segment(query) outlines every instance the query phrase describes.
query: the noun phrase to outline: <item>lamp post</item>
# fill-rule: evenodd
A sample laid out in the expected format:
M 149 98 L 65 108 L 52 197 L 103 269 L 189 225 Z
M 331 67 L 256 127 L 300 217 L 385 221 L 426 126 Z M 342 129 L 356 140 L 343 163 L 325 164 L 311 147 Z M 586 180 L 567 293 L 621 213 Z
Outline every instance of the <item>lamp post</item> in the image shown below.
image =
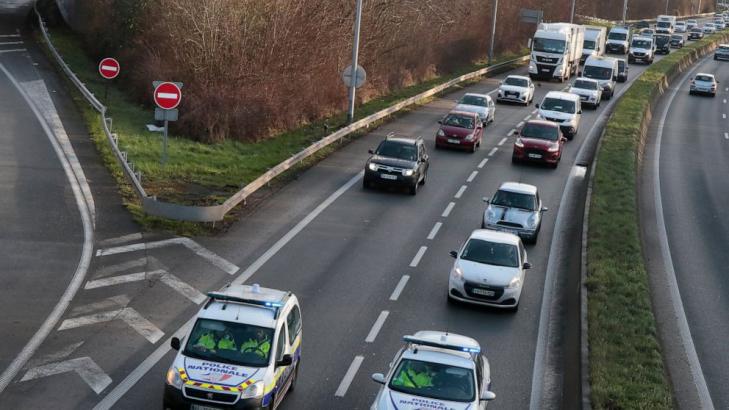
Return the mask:
M 356 92 L 356 72 L 358 64 L 358 57 L 360 37 L 360 32 L 362 8 L 362 0 L 356 0 L 355 20 L 354 31 L 353 47 L 352 51 L 351 82 L 349 89 L 349 98 L 348 121 L 350 124 L 354 119 L 355 100 Z
M 488 59 L 488 65 L 492 65 L 494 53 L 494 49 L 496 32 L 497 17 L 498 9 L 498 0 L 493 0 L 492 15 L 492 20 L 491 35 L 489 52 Z
M 623 12 L 622 21 L 623 25 L 625 25 L 627 16 L 628 2 L 628 0 L 624 0 Z

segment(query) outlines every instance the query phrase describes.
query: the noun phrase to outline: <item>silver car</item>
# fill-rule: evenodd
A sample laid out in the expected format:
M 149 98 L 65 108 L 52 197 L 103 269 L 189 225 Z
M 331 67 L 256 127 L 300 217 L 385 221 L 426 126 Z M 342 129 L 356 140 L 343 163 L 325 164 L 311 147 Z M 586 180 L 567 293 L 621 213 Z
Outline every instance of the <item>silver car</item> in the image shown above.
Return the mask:
M 470 112 L 478 114 L 481 122 L 485 125 L 494 121 L 495 115 L 495 105 L 492 99 L 489 95 L 483 94 L 467 93 L 459 100 L 457 105 L 453 111 L 466 112 Z
M 718 86 L 718 82 L 715 78 L 713 74 L 702 73 L 698 73 L 691 81 L 690 86 L 690 95 L 701 94 L 710 95 L 715 98 Z
M 484 202 L 488 204 L 483 214 L 482 228 L 501 231 L 516 234 L 526 242 L 535 243 L 541 228 L 542 214 L 549 209 L 542 206 L 542 202 L 535 186 L 522 183 L 510 182 L 504 182 L 491 199 L 483 198 Z

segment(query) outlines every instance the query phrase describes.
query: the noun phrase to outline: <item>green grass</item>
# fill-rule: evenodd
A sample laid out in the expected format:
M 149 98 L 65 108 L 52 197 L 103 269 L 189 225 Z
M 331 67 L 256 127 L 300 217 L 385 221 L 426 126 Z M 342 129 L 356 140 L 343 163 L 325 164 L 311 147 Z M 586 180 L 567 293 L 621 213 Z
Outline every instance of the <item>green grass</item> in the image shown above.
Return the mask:
M 635 82 L 622 98 L 607 125 L 599 153 L 591 202 L 588 250 L 588 277 L 587 281 L 590 359 L 590 377 L 592 392 L 592 404 L 595 409 L 672 409 L 672 398 L 664 367 L 653 314 L 647 275 L 641 249 L 637 202 L 637 184 L 638 160 L 642 155 L 646 128 L 649 120 L 647 114 L 651 101 L 668 78 L 688 56 L 700 49 L 725 38 L 721 35 L 716 35 L 676 51 L 651 67 Z
M 161 133 L 147 132 L 145 125 L 153 122 L 153 107 L 137 104 L 123 90 L 112 85 L 108 89 L 108 98 L 104 101 L 106 81 L 97 74 L 97 63 L 84 53 L 79 36 L 64 28 L 52 28 L 52 42 L 75 73 L 97 97 L 109 107 L 109 114 L 113 119 L 113 131 L 119 136 L 119 145 L 143 176 L 142 183 L 148 195 L 155 195 L 160 200 L 189 205 L 219 205 L 244 186 L 280 162 L 346 124 L 346 112 L 308 124 L 260 142 L 248 143 L 229 141 L 217 144 L 206 144 L 171 135 L 168 147 L 169 159 L 165 166 L 161 166 L 162 142 Z M 362 118 L 459 76 L 486 66 L 485 64 L 473 64 L 449 75 L 435 78 L 397 91 L 357 107 L 356 119 Z M 77 103 L 83 112 L 93 138 L 105 161 L 121 185 L 125 184 L 121 168 L 117 165 L 101 129 L 98 115 L 76 94 Z M 122 188 L 128 206 L 140 223 L 148 227 L 174 229 L 179 223 L 144 216 L 128 185 Z M 324 151 L 297 168 L 307 167 L 336 149 L 336 145 Z M 496 63 L 516 58 L 518 54 L 505 54 L 496 59 Z M 194 228 L 194 224 L 185 227 L 184 231 Z M 355 134 L 348 139 L 355 138 L 362 134 Z

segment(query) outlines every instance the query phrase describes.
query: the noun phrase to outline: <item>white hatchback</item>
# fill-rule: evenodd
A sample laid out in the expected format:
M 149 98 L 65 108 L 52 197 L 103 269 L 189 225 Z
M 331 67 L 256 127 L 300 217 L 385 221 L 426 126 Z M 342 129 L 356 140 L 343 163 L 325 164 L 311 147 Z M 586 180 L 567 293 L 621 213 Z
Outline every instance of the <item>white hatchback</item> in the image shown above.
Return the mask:
M 526 271 L 532 267 L 527 260 L 527 253 L 520 238 L 515 234 L 480 229 L 472 232 L 459 251 L 451 251 L 450 255 L 456 259 L 449 275 L 449 283 L 448 300 L 465 302 L 502 308 L 517 309 L 519 302 Z
M 514 102 L 526 105 L 530 104 L 533 101 L 535 88 L 534 84 L 528 76 L 509 75 L 500 85 L 497 96 L 497 101 L 502 102 Z

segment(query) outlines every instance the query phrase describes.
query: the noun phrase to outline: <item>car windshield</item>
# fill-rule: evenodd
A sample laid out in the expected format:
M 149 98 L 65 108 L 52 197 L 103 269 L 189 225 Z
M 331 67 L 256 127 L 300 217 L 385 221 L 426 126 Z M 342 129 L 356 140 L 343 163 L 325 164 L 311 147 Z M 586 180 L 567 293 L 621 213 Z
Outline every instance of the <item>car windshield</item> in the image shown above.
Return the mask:
M 637 48 L 650 48 L 652 44 L 651 45 L 651 41 L 642 39 L 636 39 L 632 41 L 632 47 Z
M 498 190 L 495 194 L 490 203 L 494 205 L 514 208 L 518 208 L 531 211 L 536 211 L 536 200 L 535 196 L 530 194 L 518 193 L 505 190 Z
M 658 22 L 657 25 L 657 27 L 664 28 L 668 28 L 672 25 L 671 24 L 670 22 Z
M 694 29 L 693 27 L 691 31 L 694 32 L 701 32 L 701 28 L 695 27 Z
M 475 126 L 475 122 L 473 117 L 466 116 L 458 114 L 450 114 L 442 121 L 443 125 L 456 127 L 469 129 L 473 129 Z
M 712 77 L 703 75 L 698 75 L 695 77 L 695 81 L 712 82 L 715 80 Z
M 191 333 L 183 352 L 185 356 L 207 361 L 218 362 L 250 367 L 263 367 L 268 366 L 274 329 L 255 326 L 246 324 L 207 319 L 198 319 Z
M 627 39 L 627 33 L 619 32 L 610 32 L 608 36 L 608 39 L 612 40 L 616 40 L 623 41 Z
M 507 77 L 504 82 L 505 85 L 520 87 L 527 87 L 528 85 L 528 80 L 520 78 L 512 77 Z
M 583 47 L 583 49 L 594 50 L 596 45 L 596 42 L 592 40 L 584 40 Z
M 410 161 L 415 161 L 417 157 L 417 149 L 414 144 L 410 144 L 386 140 L 381 143 L 376 152 L 376 154 L 380 156 L 400 159 Z
M 626 62 L 623 60 L 618 60 L 618 66 L 620 71 L 623 71 L 626 66 Z
M 475 106 L 486 107 L 487 105 L 487 100 L 485 97 L 473 95 L 465 95 L 459 102 L 459 104 L 470 105 Z
M 518 262 L 518 251 L 516 246 L 511 244 L 498 243 L 472 238 L 467 243 L 460 257 L 463 260 L 489 265 L 515 268 L 519 266 Z
M 533 39 L 533 51 L 541 52 L 554 53 L 564 53 L 565 47 L 565 40 L 552 39 L 540 38 L 538 37 Z
M 389 388 L 405 394 L 441 400 L 461 402 L 472 402 L 475 398 L 475 383 L 473 370 L 445 364 L 406 359 L 402 359 L 396 369 L 389 383 Z
M 722 46 L 717 50 L 722 51 L 729 51 L 729 46 Z
M 660 45 L 664 44 L 668 42 L 670 38 L 669 36 L 656 36 L 656 43 Z
M 674 40 L 682 40 L 683 38 L 683 36 L 679 35 L 675 35 L 671 36 L 671 39 Z
M 546 140 L 553 141 L 557 141 L 559 137 L 559 128 L 553 125 L 539 124 L 531 124 L 529 123 L 521 130 L 520 135 L 523 138 L 529 138 Z
M 599 85 L 597 82 L 582 80 L 576 80 L 574 84 L 573 85 L 574 88 L 582 89 L 593 90 L 593 91 L 598 89 Z
M 583 72 L 583 76 L 588 78 L 602 80 L 610 80 L 613 74 L 611 68 L 594 66 L 585 66 Z
M 556 111 L 566 113 L 575 114 L 575 103 L 572 101 L 562 99 L 554 98 L 545 98 L 541 106 L 540 106 L 543 110 L 552 111 Z

